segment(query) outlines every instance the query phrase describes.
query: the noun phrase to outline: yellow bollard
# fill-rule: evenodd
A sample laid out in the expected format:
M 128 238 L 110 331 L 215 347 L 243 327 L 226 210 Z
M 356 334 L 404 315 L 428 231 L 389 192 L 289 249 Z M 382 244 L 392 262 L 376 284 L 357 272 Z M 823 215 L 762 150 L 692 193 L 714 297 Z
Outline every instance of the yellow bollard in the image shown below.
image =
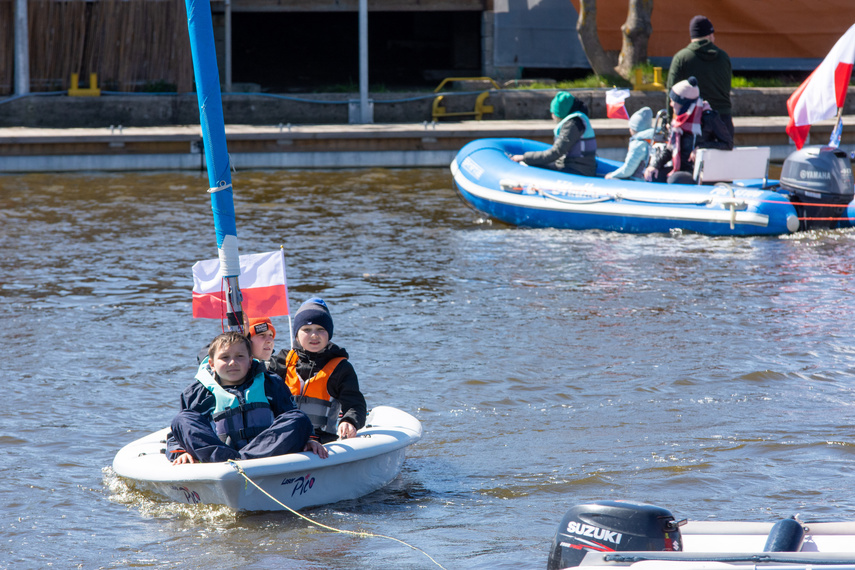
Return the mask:
M 68 91 L 68 96 L 100 96 L 101 91 L 97 86 L 97 73 L 90 73 L 90 88 L 79 88 L 79 73 L 72 73 L 71 78 L 71 86 Z
M 643 83 L 643 73 L 641 69 L 635 69 L 635 80 L 633 88 L 636 90 L 645 91 L 665 90 L 665 86 L 662 80 L 662 67 L 654 67 L 653 69 L 654 75 L 653 82 L 648 84 Z

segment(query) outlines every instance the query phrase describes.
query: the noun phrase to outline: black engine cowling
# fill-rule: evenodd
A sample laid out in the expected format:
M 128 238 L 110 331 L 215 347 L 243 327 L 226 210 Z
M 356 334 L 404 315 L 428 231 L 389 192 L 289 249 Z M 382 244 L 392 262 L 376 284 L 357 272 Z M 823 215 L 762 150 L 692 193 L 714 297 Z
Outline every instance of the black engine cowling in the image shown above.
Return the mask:
M 787 191 L 790 199 L 796 207 L 798 218 L 816 218 L 809 220 L 801 220 L 799 230 L 832 228 L 839 226 L 839 221 L 831 218 L 840 218 L 855 195 L 855 184 L 849 159 L 844 151 L 830 147 L 822 146 L 806 146 L 800 150 L 790 154 L 784 162 L 780 178 L 780 186 Z
M 647 504 L 616 501 L 598 501 L 573 507 L 564 516 L 554 539 L 547 566 L 547 570 L 555 570 L 578 566 L 588 551 L 605 552 L 636 551 L 682 551 L 682 542 L 678 524 L 668 510 Z

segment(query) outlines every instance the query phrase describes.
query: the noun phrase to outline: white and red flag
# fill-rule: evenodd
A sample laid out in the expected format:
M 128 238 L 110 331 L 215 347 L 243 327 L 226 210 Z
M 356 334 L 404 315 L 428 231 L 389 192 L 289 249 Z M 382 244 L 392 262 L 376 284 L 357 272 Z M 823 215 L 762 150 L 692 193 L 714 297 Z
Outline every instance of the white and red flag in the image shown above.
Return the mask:
M 788 99 L 787 104 L 788 113 L 790 117 L 786 131 L 799 150 L 803 147 L 807 139 L 811 124 L 833 117 L 844 104 L 855 58 L 855 25 L 853 25 L 837 42 L 822 62 Z
M 629 119 L 629 115 L 625 106 L 625 101 L 630 95 L 630 91 L 627 89 L 619 89 L 615 88 L 610 90 L 606 93 L 607 118 L 624 119 Z
M 240 271 L 239 282 L 243 298 L 241 305 L 242 310 L 251 317 L 262 317 L 283 316 L 289 314 L 284 255 L 282 250 L 272 252 L 240 256 Z M 192 266 L 194 282 L 192 296 L 193 318 L 202 318 L 223 319 L 226 315 L 226 297 L 225 284 L 220 272 L 220 259 L 212 259 L 198 262 Z

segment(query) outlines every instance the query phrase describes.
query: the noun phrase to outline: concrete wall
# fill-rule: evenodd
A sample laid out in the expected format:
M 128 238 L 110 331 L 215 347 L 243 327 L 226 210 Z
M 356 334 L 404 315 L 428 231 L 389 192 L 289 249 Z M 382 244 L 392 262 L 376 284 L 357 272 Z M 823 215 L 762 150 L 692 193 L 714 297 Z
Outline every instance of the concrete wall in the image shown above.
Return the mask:
M 52 96 L 29 96 L 0 100 L 0 127 L 76 128 L 107 127 L 114 125 L 143 127 L 199 124 L 198 108 L 195 93 L 172 96 L 151 95 L 84 97 Z M 358 99 L 356 94 L 316 94 L 288 97 L 253 94 L 230 94 L 222 96 L 226 124 L 266 125 L 291 124 L 345 124 L 349 122 L 348 101 Z M 548 105 L 557 90 L 493 90 L 485 103 L 495 108 L 492 113 L 484 115 L 485 120 L 548 120 Z M 421 123 L 432 120 L 432 104 L 435 96 L 431 93 L 373 94 L 375 123 Z M 733 90 L 734 116 L 786 116 L 786 101 L 795 89 L 789 88 Z M 655 111 L 664 108 L 666 101 L 664 92 L 633 92 L 627 103 L 629 113 L 648 105 Z M 446 93 L 443 103 L 448 112 L 472 112 L 478 92 Z M 605 89 L 595 90 L 574 90 L 575 95 L 585 100 L 593 118 L 605 118 Z M 855 114 L 855 96 L 847 97 L 846 114 Z M 444 117 L 443 122 L 458 120 Z M 458 119 L 472 119 L 472 116 L 462 116 Z

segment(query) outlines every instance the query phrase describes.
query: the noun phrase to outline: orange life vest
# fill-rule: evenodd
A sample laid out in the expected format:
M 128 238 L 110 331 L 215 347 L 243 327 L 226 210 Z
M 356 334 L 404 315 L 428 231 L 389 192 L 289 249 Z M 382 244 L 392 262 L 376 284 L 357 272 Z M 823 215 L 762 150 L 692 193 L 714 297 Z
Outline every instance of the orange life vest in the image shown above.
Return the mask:
M 341 409 L 340 403 L 330 396 L 327 387 L 328 379 L 339 364 L 346 359 L 342 357 L 332 358 L 317 374 L 303 382 L 296 370 L 298 358 L 296 351 L 290 350 L 286 358 L 286 373 L 285 382 L 295 399 L 297 405 L 309 418 L 315 428 L 330 433 L 336 433 L 339 416 Z

